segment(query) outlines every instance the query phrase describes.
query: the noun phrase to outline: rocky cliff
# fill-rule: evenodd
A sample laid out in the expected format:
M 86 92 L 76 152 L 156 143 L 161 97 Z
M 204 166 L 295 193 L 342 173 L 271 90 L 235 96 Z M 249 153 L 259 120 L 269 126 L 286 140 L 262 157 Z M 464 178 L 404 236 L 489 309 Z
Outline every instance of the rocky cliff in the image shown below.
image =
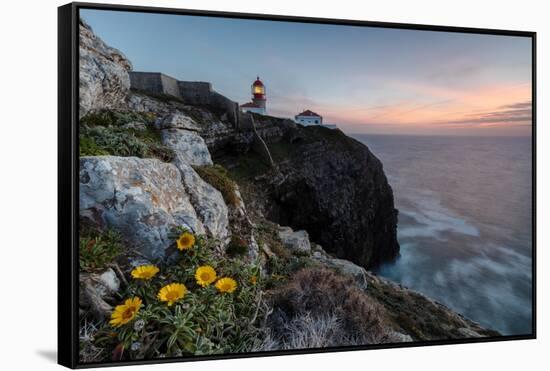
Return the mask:
M 112 109 L 123 107 L 128 92 L 130 88 L 130 80 L 128 72 L 132 69 L 131 62 L 126 58 L 122 52 L 105 44 L 84 21 L 80 20 L 79 27 L 80 48 L 79 51 L 79 74 L 80 78 L 79 89 L 79 117 L 81 117 L 91 110 L 107 108 Z
M 367 268 L 398 256 L 399 248 L 396 235 L 397 221 L 397 211 L 394 207 L 393 194 L 380 162 L 367 147 L 339 131 L 320 127 L 305 127 L 277 118 L 255 116 L 259 134 L 264 138 L 276 164 L 275 169 L 263 166 L 261 152 L 254 150 L 255 141 L 253 136 L 246 136 L 246 131 L 235 134 L 238 139 L 228 140 L 222 145 L 212 143 L 211 147 L 215 154 L 215 160 L 225 165 L 243 182 L 250 185 L 249 201 L 256 203 L 267 218 L 280 224 L 306 230 L 313 241 L 321 245 L 328 251 L 341 258 L 347 259 Z
M 290 120 L 252 114 L 240 114 L 238 126 L 218 107 L 191 104 L 177 97 L 130 90 L 128 83 L 131 64 L 119 51 L 104 44 L 85 23 L 81 22 L 80 182 L 80 278 L 81 358 L 82 362 L 264 350 L 405 342 L 409 341 L 466 338 L 497 335 L 423 295 L 371 274 L 366 268 L 398 255 L 399 247 L 396 237 L 397 216 L 392 193 L 379 160 L 363 145 L 339 131 L 318 127 L 300 127 Z M 238 288 L 233 299 L 228 302 L 201 284 L 193 271 L 203 263 L 235 278 Z M 111 328 L 105 323 L 122 297 L 141 295 L 150 309 L 132 326 Z M 185 283 L 193 293 L 173 312 L 157 301 L 156 287 L 175 280 Z M 153 268 L 152 283 L 136 282 L 135 266 Z M 194 250 L 185 252 L 175 240 L 184 231 L 193 235 Z

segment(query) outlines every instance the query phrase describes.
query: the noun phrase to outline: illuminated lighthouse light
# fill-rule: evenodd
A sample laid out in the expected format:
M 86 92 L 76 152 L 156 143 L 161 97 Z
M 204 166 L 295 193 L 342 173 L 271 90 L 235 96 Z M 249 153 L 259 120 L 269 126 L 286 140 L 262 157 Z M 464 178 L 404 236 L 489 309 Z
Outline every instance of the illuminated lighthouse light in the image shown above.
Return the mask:
M 263 95 L 264 93 L 264 88 L 261 86 L 254 86 L 253 89 L 253 94 L 259 94 Z
M 251 86 L 252 101 L 241 105 L 241 109 L 245 112 L 251 112 L 258 113 L 264 115 L 266 114 L 266 91 L 265 86 L 258 76 Z

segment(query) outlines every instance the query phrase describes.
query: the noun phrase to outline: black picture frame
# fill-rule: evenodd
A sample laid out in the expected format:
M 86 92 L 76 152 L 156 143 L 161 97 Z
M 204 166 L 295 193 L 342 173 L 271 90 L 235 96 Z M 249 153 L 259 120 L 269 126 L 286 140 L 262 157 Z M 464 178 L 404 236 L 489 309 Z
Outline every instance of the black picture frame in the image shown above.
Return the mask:
M 412 24 L 274 15 L 135 6 L 86 3 L 69 3 L 58 8 L 58 320 L 58 363 L 69 368 L 82 368 L 211 360 L 329 352 L 457 344 L 536 339 L 536 206 L 536 151 L 537 103 L 536 32 L 478 28 L 473 28 Z M 189 358 L 170 358 L 115 362 L 79 364 L 78 359 L 78 292 L 79 288 L 78 267 L 78 194 L 78 160 L 79 44 L 78 24 L 80 9 L 113 10 L 129 12 L 154 13 L 278 21 L 338 25 L 346 25 L 401 29 L 497 35 L 518 36 L 530 38 L 532 43 L 532 217 L 532 334 L 516 335 L 470 339 L 458 339 L 423 342 L 417 342 L 296 350 L 271 351 L 236 354 L 196 356 Z

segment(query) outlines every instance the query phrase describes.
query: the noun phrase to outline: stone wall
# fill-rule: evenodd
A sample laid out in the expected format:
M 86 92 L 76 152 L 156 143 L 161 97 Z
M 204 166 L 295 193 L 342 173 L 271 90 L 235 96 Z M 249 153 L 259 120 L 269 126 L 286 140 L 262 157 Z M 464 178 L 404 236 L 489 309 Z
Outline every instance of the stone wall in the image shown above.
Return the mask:
M 210 95 L 208 105 L 226 114 L 227 114 L 227 119 L 235 125 L 235 128 L 239 128 L 239 122 L 240 124 L 242 114 L 238 103 L 233 101 L 222 95 L 214 91 Z
M 186 103 L 193 105 L 203 105 L 208 106 L 222 116 L 226 115 L 227 120 L 231 122 L 238 129 L 241 116 L 241 112 L 238 103 L 231 100 L 213 90 L 211 83 L 198 81 L 179 81 L 171 77 L 161 73 L 147 72 L 130 72 L 131 88 L 138 90 L 159 94 L 169 94 L 181 98 Z
M 213 92 L 211 84 L 207 82 L 193 81 L 179 81 L 178 83 L 180 96 L 187 102 L 198 105 L 210 103 L 210 96 Z
M 175 95 L 177 96 L 180 92 L 180 90 L 178 84 L 178 80 L 175 79 L 169 76 L 162 74 L 160 74 L 161 79 L 163 88 L 163 92 L 166 94 Z
M 149 72 L 136 72 L 132 71 L 130 74 L 130 78 L 131 88 L 139 90 L 147 91 L 159 94 L 168 94 L 176 96 L 180 96 L 178 81 L 171 77 L 161 73 Z

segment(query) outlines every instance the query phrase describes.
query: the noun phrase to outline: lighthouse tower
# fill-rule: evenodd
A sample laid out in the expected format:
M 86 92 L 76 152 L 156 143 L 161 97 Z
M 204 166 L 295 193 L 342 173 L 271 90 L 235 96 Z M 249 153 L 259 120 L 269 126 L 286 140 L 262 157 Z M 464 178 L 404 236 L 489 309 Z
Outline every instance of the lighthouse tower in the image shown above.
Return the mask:
M 253 112 L 265 115 L 266 113 L 266 91 L 265 86 L 258 76 L 256 80 L 251 84 L 252 101 L 241 105 L 242 110 L 245 112 Z

